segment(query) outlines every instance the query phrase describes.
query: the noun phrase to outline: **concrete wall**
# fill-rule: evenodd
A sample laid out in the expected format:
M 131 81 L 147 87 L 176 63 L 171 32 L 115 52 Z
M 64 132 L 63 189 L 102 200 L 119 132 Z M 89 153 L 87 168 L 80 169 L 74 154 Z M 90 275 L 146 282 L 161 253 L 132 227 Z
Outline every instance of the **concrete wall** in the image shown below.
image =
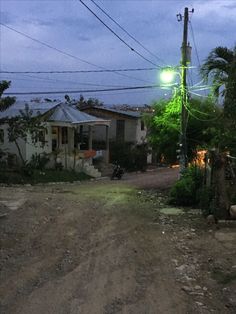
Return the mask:
M 144 130 L 141 130 L 141 119 L 138 119 L 137 122 L 137 126 L 136 131 L 137 129 L 136 139 L 138 144 L 145 142 L 146 142 L 147 133 L 147 129 L 144 125 Z
M 127 142 L 142 143 L 145 141 L 147 132 L 146 127 L 142 131 L 141 128 L 141 119 L 119 119 L 125 121 L 125 141 Z M 94 126 L 93 129 L 93 139 L 97 141 L 105 141 L 105 137 L 106 131 L 105 127 L 101 126 Z M 115 119 L 111 119 L 111 125 L 109 129 L 109 140 L 112 141 L 116 141 L 116 130 L 117 120 Z

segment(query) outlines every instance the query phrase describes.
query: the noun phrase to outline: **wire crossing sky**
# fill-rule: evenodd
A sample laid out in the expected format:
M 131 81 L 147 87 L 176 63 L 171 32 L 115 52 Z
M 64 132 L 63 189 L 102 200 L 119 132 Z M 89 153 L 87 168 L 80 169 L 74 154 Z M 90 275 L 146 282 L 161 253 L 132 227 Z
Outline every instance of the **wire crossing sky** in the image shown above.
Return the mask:
M 62 94 L 52 94 L 52 98 L 63 99 L 63 91 L 74 91 L 73 97 L 78 98 L 82 90 L 84 97 L 97 97 L 106 104 L 129 104 L 136 105 L 149 104 L 154 100 L 161 98 L 168 98 L 172 93 L 171 89 L 162 88 L 159 80 L 160 70 L 165 64 L 176 68 L 180 66 L 183 24 L 177 21 L 176 14 L 183 13 L 185 7 L 192 9 L 188 0 L 131 0 L 108 1 L 104 0 L 78 0 L 74 1 L 66 0 L 55 1 L 43 0 L 43 6 L 41 0 L 28 1 L 24 0 L 1 0 L 0 15 L 0 80 L 11 80 L 11 86 L 8 92 L 17 95 L 17 99 L 32 99 L 32 92 L 58 92 Z M 206 87 L 195 84 L 201 80 L 198 71 L 199 66 L 207 56 L 211 50 L 218 46 L 232 48 L 236 42 L 232 36 L 235 32 L 236 26 L 236 0 L 199 0 L 194 2 L 194 13 L 189 24 L 189 41 L 192 48 L 192 65 L 196 68 L 190 69 L 189 84 L 195 86 L 191 91 L 196 97 L 200 97 Z M 134 89 L 141 86 L 155 86 L 156 88 Z M 176 75 L 174 86 L 179 85 L 179 76 Z M 124 88 L 133 87 L 133 89 L 111 90 L 106 89 Z M 94 86 L 94 90 L 103 90 L 93 92 L 89 86 Z M 23 91 L 30 95 L 20 95 Z

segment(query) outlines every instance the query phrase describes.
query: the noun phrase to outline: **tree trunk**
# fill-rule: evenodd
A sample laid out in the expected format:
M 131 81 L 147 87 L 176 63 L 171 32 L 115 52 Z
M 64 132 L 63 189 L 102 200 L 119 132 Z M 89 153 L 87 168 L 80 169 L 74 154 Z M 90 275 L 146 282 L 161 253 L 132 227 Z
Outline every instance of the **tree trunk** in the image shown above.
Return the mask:
M 216 218 L 221 218 L 225 219 L 229 218 L 229 209 L 230 203 L 229 198 L 227 192 L 227 183 L 225 179 L 225 174 L 226 156 L 223 154 L 215 153 L 213 154 L 212 155 L 212 164 L 213 168 L 212 175 L 212 181 L 214 192 L 214 209 Z
M 17 141 L 18 140 L 14 140 L 14 142 L 16 146 L 21 160 L 23 166 L 24 164 L 25 166 L 25 161 L 22 154 L 20 147 Z

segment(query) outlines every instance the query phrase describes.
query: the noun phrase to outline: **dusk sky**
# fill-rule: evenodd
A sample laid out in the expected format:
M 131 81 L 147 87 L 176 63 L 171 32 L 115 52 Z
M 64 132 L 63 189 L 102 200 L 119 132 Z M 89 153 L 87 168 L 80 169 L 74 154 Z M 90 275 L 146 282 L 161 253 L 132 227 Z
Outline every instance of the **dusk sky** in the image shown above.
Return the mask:
M 157 68 L 153 70 L 126 72 L 100 73 L 28 74 L 11 74 L 1 73 L 0 79 L 12 80 L 12 85 L 8 92 L 23 92 L 64 91 L 73 98 L 79 98 L 80 92 L 76 94 L 70 94 L 70 90 L 79 91 L 160 84 L 159 79 L 160 67 L 169 66 L 178 66 L 180 62 L 180 47 L 182 42 L 183 22 L 177 22 L 176 14 L 181 13 L 183 16 L 185 6 L 195 12 L 190 14 L 189 33 L 189 41 L 192 47 L 192 67 L 190 71 L 189 81 L 190 85 L 198 83 L 200 79 L 198 75 L 199 62 L 203 61 L 214 47 L 223 46 L 231 48 L 235 45 L 236 23 L 236 0 L 197 0 L 187 1 L 157 0 L 153 1 L 145 0 L 134 1 L 124 0 L 117 0 L 95 1 L 99 6 L 147 49 L 146 50 L 130 37 L 113 22 L 90 0 L 84 0 L 85 4 L 123 40 L 118 38 L 101 23 L 79 0 L 30 1 L 18 0 L 0 0 L 1 5 L 0 60 L 0 71 L 69 71 L 91 70 L 134 69 Z M 129 104 L 134 105 L 149 104 L 156 99 L 168 97 L 171 92 L 157 87 L 152 89 L 124 91 L 82 92 L 86 98 L 92 97 L 97 98 L 107 104 Z M 37 97 L 57 99 L 64 99 L 64 94 L 45 95 L 33 95 L 17 96 L 18 99 L 29 99 Z M 42 43 L 31 40 L 36 39 Z

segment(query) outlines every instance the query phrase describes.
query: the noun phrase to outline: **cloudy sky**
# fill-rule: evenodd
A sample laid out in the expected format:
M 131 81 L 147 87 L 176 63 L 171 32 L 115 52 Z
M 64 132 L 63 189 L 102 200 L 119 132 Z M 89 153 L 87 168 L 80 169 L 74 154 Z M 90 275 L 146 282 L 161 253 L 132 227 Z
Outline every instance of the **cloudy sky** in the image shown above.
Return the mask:
M 105 91 L 93 93 L 90 90 L 105 89 L 111 89 L 159 84 L 160 67 L 169 66 L 178 66 L 180 61 L 180 47 L 182 42 L 183 22 L 177 22 L 176 14 L 184 12 L 184 8 L 188 7 L 190 11 L 194 8 L 194 14 L 190 13 L 189 34 L 189 41 L 192 47 L 192 67 L 189 73 L 189 84 L 197 84 L 201 79 L 197 76 L 199 63 L 203 61 L 215 46 L 226 46 L 231 48 L 235 45 L 236 23 L 236 0 L 174 0 L 104 0 L 99 1 L 83 0 L 86 5 L 107 25 L 121 38 L 118 38 L 101 23 L 79 0 L 55 0 L 51 1 L 23 0 L 0 0 L 1 7 L 0 60 L 1 79 L 12 80 L 12 85 L 8 92 L 46 92 L 62 91 L 62 94 L 40 95 L 38 97 L 63 99 L 65 90 L 72 98 L 78 98 L 82 90 L 85 97 L 95 97 L 107 104 L 121 104 L 125 103 L 134 105 L 149 104 L 155 99 L 167 97 L 171 92 L 162 88 L 113 91 Z M 48 73 L 39 74 L 31 73 L 2 73 L 2 71 L 82 71 L 114 70 L 132 69 L 150 69 L 141 71 L 117 72 L 63 73 L 64 74 Z M 96 3 L 129 33 L 134 37 L 132 38 L 121 29 L 94 4 Z M 16 96 L 20 99 L 32 99 L 35 95 Z M 143 44 L 140 46 L 133 38 Z M 79 93 L 70 94 L 72 90 Z

